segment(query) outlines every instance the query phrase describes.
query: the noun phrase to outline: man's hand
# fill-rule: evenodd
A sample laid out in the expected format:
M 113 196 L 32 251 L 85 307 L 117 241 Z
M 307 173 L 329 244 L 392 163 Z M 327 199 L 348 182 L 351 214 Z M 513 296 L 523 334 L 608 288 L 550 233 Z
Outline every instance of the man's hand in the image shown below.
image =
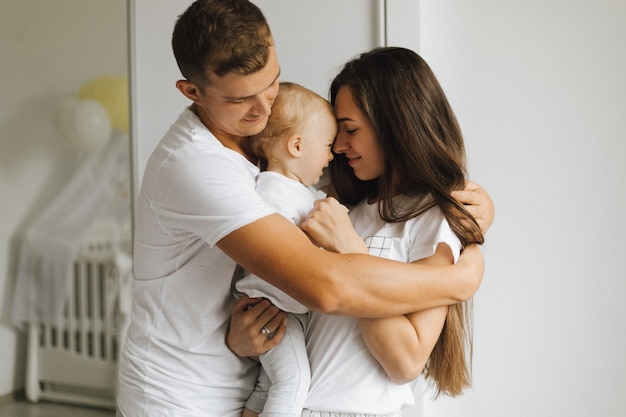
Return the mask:
M 229 330 L 226 339 L 227 344 L 234 353 L 241 357 L 255 357 L 266 352 L 280 343 L 286 332 L 286 313 L 277 308 L 266 299 L 253 298 L 243 295 L 233 306 Z
M 464 205 L 466 209 L 474 218 L 476 220 L 484 235 L 492 224 L 495 217 L 495 206 L 491 198 L 485 189 L 472 181 L 467 181 L 466 185 L 464 190 L 454 191 L 452 192 L 452 196 Z
M 463 271 L 457 275 L 463 279 L 463 285 L 459 288 L 469 291 L 464 294 L 460 291 L 459 302 L 465 301 L 474 296 L 482 281 L 484 273 L 484 260 L 479 244 L 471 244 L 465 247 L 454 267 Z

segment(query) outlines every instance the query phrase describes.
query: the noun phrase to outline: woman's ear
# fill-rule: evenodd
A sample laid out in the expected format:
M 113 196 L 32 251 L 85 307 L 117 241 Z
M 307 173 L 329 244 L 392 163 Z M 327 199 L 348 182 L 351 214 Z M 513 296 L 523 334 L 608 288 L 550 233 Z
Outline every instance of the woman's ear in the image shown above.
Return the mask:
M 196 104 L 200 104 L 200 91 L 196 85 L 187 80 L 183 79 L 176 82 L 176 86 L 183 95 L 192 101 Z
M 286 143 L 287 143 L 287 150 L 289 154 L 293 157 L 299 157 L 301 153 L 302 144 L 303 140 L 302 136 L 299 134 L 292 134 L 288 139 Z

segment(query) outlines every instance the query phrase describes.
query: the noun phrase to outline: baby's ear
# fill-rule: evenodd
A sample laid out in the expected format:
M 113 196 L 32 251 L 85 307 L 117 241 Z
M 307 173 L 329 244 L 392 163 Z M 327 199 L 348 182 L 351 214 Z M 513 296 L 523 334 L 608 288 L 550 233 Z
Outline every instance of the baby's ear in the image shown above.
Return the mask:
M 302 142 L 303 140 L 302 136 L 299 134 L 293 134 L 288 138 L 287 143 L 287 150 L 289 154 L 293 157 L 299 157 L 301 153 Z

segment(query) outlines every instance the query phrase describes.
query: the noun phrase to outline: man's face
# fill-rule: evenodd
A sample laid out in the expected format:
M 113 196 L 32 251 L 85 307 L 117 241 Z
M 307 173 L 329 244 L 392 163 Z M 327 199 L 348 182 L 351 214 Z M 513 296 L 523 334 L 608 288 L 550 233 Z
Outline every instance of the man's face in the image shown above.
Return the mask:
M 279 89 L 279 79 L 280 69 L 274 47 L 270 47 L 268 63 L 264 68 L 250 75 L 244 75 L 229 73 L 221 78 L 211 72 L 209 78 L 209 83 L 200 94 L 196 107 L 201 121 L 220 139 L 231 137 L 247 137 L 258 133 L 266 126 L 272 105 Z

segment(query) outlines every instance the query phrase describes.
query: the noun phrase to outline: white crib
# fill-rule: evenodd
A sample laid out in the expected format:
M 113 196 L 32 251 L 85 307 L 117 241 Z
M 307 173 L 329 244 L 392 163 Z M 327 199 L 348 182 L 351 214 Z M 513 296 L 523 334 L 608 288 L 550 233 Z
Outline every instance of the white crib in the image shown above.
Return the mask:
M 74 272 L 66 295 L 64 322 L 57 326 L 34 324 L 29 325 L 25 391 L 28 400 L 35 402 L 41 399 L 115 409 L 115 391 L 118 359 L 129 317 L 130 257 L 120 250 L 119 244 L 109 241 L 94 240 L 83 244 L 74 265 Z

